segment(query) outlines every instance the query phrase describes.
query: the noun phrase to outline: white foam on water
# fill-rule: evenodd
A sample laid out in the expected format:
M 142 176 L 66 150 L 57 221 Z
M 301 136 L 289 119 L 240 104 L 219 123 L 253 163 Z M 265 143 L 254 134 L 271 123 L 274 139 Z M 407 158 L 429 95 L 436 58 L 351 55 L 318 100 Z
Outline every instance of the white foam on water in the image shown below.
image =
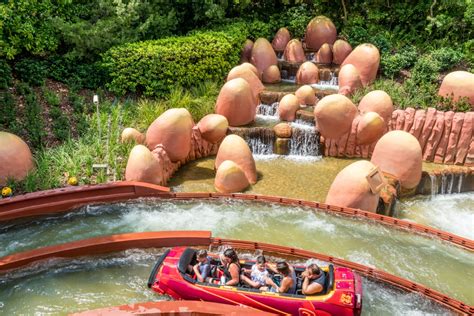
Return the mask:
M 317 83 L 319 84 L 311 84 L 311 86 L 317 89 L 322 90 L 332 90 L 337 91 L 339 90 L 339 86 L 338 85 L 326 84 L 321 84 Z
M 298 119 L 293 122 L 289 123 L 292 128 L 296 128 L 306 130 L 315 130 L 315 125 L 303 120 L 299 119 Z

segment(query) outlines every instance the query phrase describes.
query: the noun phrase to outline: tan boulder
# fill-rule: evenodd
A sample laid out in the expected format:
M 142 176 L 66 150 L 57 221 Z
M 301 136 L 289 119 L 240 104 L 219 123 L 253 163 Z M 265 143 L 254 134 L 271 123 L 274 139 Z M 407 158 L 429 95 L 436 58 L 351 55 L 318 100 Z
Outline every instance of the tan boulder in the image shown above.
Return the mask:
M 445 97 L 450 98 L 455 102 L 459 101 L 461 98 L 465 97 L 471 105 L 471 109 L 474 109 L 474 74 L 466 71 L 454 71 L 445 76 L 443 80 L 439 90 L 438 95 Z
M 249 62 L 250 62 L 251 56 L 252 51 L 254 43 L 251 40 L 247 39 L 244 44 L 241 52 L 241 56 L 240 63 Z
M 251 62 L 258 70 L 259 74 L 262 74 L 264 71 L 266 69 L 272 65 L 278 65 L 277 57 L 273 48 L 266 38 L 258 38 L 254 44 L 252 51 L 251 58 Z
M 301 105 L 312 106 L 316 104 L 317 98 L 315 92 L 311 86 L 307 85 L 302 86 L 296 90 L 295 94 L 299 101 L 300 106 Z
M 292 130 L 291 126 L 287 123 L 283 122 L 278 124 L 273 127 L 273 130 L 276 136 L 280 138 L 290 138 L 292 134 Z
M 336 40 L 337 32 L 336 28 L 332 21 L 328 18 L 324 16 L 317 16 L 311 20 L 307 26 L 305 36 L 305 41 L 307 48 L 317 51 L 325 43 L 332 45 Z
M 263 83 L 277 83 L 281 81 L 281 77 L 279 68 L 275 65 L 272 65 L 265 70 L 262 75 L 262 79 Z
M 384 120 L 378 113 L 374 112 L 367 112 L 362 115 L 358 125 L 357 134 L 357 145 L 367 145 L 372 143 L 380 138 L 384 133 L 386 129 L 386 125 Z
M 346 58 L 342 64 L 342 66 L 349 64 L 354 65 L 360 74 L 361 81 L 364 86 L 368 85 L 375 80 L 379 66 L 380 60 L 380 54 L 378 48 L 371 44 L 361 44 L 354 49 Z
M 388 173 L 396 177 L 400 182 L 403 189 L 412 189 L 416 187 L 421 180 L 422 166 L 422 149 L 417 139 L 406 131 L 391 131 L 386 134 L 377 142 L 372 155 L 371 162 L 380 167 L 383 172 Z
M 201 134 L 202 138 L 209 142 L 214 143 L 218 142 L 224 138 L 227 132 L 229 124 L 227 119 L 225 116 L 217 114 L 209 114 L 205 116 L 198 122 L 197 126 Z
M 358 108 L 361 114 L 369 112 L 375 112 L 379 114 L 384 120 L 387 124 L 390 122 L 393 110 L 394 110 L 393 106 L 393 102 L 390 96 L 385 91 L 381 90 L 375 90 L 366 94 L 361 100 L 359 104 Z
M 333 52 L 333 63 L 336 64 L 342 64 L 347 56 L 352 52 L 352 46 L 347 42 L 343 40 L 339 39 L 333 44 L 332 50 Z
M 251 88 L 247 81 L 241 78 L 237 78 L 226 82 L 221 89 L 216 102 L 215 108 L 215 112 L 226 117 L 230 126 L 240 126 L 248 124 L 255 120 L 257 101 L 254 96 Z
M 223 161 L 230 160 L 236 163 L 244 172 L 250 184 L 255 184 L 257 180 L 257 174 L 255 162 L 251 151 L 248 145 L 245 140 L 241 137 L 237 135 L 233 134 L 226 136 L 219 147 L 215 162 L 215 168 L 218 169 Z
M 327 204 L 343 207 L 347 207 L 359 209 L 371 212 L 375 212 L 376 211 L 379 199 L 379 193 L 373 193 L 366 177 L 377 167 L 375 165 L 368 161 L 361 160 L 350 164 L 339 172 L 331 185 L 327 196 L 325 202 Z
M 125 128 L 122 133 L 121 136 L 121 142 L 123 143 L 127 143 L 134 142 L 138 144 L 143 144 L 145 140 L 145 135 L 133 128 Z
M 146 133 L 146 142 L 148 149 L 153 150 L 158 144 L 162 144 L 171 161 L 175 162 L 185 159 L 189 153 L 191 146 L 191 136 L 194 123 L 191 114 L 185 108 L 173 108 L 166 111 L 157 118 L 149 127 Z
M 319 101 L 315 107 L 314 112 L 316 127 L 324 138 L 329 138 L 336 139 L 340 137 L 344 134 L 350 131 L 353 121 L 357 114 L 357 109 L 350 99 L 340 94 L 327 95 Z
M 287 45 L 286 46 L 283 57 L 285 60 L 291 63 L 297 63 L 306 61 L 306 58 L 304 50 L 301 41 L 297 39 L 292 39 L 294 40 L 289 41 Z
M 358 89 L 362 87 L 362 84 L 359 71 L 351 64 L 347 64 L 342 66 L 339 72 L 338 78 L 339 88 L 339 93 L 345 95 L 350 95 Z
M 229 160 L 224 160 L 221 164 L 217 170 L 214 185 L 216 190 L 221 193 L 231 193 L 238 192 L 242 191 L 249 186 L 249 182 L 245 174 L 241 168 L 234 162 Z
M 144 182 L 161 185 L 162 173 L 162 167 L 159 160 L 155 157 L 147 147 L 143 145 L 136 145 L 130 153 L 127 164 L 125 172 L 125 179 L 128 181 L 137 181 Z
M 291 38 L 291 37 L 290 33 L 286 27 L 281 27 L 277 32 L 275 36 L 272 41 L 272 46 L 275 51 L 283 51 L 287 45 Z
M 240 65 L 240 66 L 246 68 L 247 68 L 253 72 L 260 80 L 261 78 L 261 73 L 260 75 L 256 67 L 252 64 L 248 62 L 245 62 Z
M 308 61 L 300 65 L 296 75 L 296 83 L 300 85 L 309 84 L 314 84 L 318 82 L 319 80 L 319 71 L 318 67 L 312 62 Z
M 247 81 L 251 88 L 253 93 L 254 98 L 257 100 L 260 93 L 265 89 L 263 84 L 255 73 L 247 66 L 238 65 L 230 70 L 227 77 L 227 81 L 238 78 L 241 78 Z
M 316 57 L 316 61 L 319 63 L 328 64 L 332 63 L 333 57 L 333 53 L 331 48 L 329 44 L 325 43 L 324 43 L 318 51 L 315 57 Z
M 10 133 L 0 131 L 0 186 L 6 185 L 9 179 L 13 179 L 17 181 L 22 181 L 34 167 L 32 154 L 27 144 L 19 137 Z
M 299 109 L 299 101 L 297 97 L 293 94 L 286 94 L 280 101 L 278 107 L 278 114 L 280 119 L 286 121 L 294 121 L 296 118 L 296 113 Z

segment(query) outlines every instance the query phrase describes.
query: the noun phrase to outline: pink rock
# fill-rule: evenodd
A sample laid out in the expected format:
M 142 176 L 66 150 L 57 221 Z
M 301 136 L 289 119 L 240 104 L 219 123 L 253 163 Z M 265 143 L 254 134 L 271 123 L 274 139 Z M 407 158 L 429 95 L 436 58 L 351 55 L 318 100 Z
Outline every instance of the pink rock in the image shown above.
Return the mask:
M 474 166 L 474 142 L 471 142 L 467 156 L 465 161 L 465 165 L 470 167 Z
M 146 133 L 146 143 L 149 149 L 153 150 L 158 144 L 162 144 L 172 162 L 183 160 L 189 154 L 191 143 L 191 134 L 194 123 L 190 113 L 185 108 L 174 108 L 166 111 L 157 118 L 149 127 Z
M 362 115 L 358 125 L 357 134 L 357 145 L 367 145 L 372 143 L 379 139 L 384 134 L 386 127 L 384 120 L 378 113 L 374 112 L 368 112 Z M 362 156 L 368 157 L 368 147 L 365 154 L 364 152 Z
M 397 118 L 396 126 L 395 130 L 403 130 L 403 129 L 405 122 L 405 114 L 406 114 L 404 110 L 396 110 L 399 111 L 398 120 Z
M 253 72 L 260 80 L 261 78 L 261 73 L 260 75 L 256 67 L 252 64 L 248 62 L 245 62 L 240 65 L 240 66 L 246 68 L 247 68 Z
M 296 75 L 296 83 L 299 85 L 310 84 L 314 84 L 318 82 L 319 80 L 319 70 L 317 66 L 313 63 L 309 61 L 307 61 L 300 65 Z
M 247 81 L 241 78 L 237 78 L 226 82 L 222 88 L 216 101 L 215 112 L 226 117 L 230 126 L 242 126 L 251 123 L 255 119 L 257 103 L 250 86 Z
M 347 64 L 342 66 L 339 72 L 338 78 L 339 82 L 339 93 L 345 95 L 350 95 L 356 90 L 362 87 L 362 84 L 360 79 L 360 75 L 357 69 L 351 64 Z
M 356 154 L 357 135 L 358 125 L 361 117 L 357 115 L 354 119 L 352 123 L 350 132 L 345 149 L 347 157 L 351 158 L 355 156 Z
M 263 83 L 268 83 L 272 84 L 273 83 L 277 83 L 281 81 L 281 77 L 279 68 L 275 65 L 272 65 L 265 70 L 262 75 L 262 79 Z
M 255 100 L 258 100 L 259 94 L 264 90 L 264 86 L 260 80 L 250 68 L 251 67 L 239 65 L 231 69 L 227 77 L 227 81 L 238 78 L 241 78 L 247 81 L 249 85 L 252 90 Z
M 473 136 L 474 116 L 474 112 L 465 112 L 464 122 L 461 131 L 460 137 L 457 146 L 457 151 L 455 160 L 455 164 L 463 164 L 469 150 L 470 145 L 473 143 Z
M 23 180 L 31 170 L 33 170 L 34 166 L 32 154 L 27 144 L 19 137 L 11 133 L 0 131 L 0 185 L 2 186 L 6 185 L 9 179 L 13 179 L 17 181 Z
M 377 143 L 373 152 L 371 160 L 372 163 L 380 167 L 383 172 L 388 173 L 396 177 L 400 181 L 402 188 L 408 189 L 412 189 L 416 187 L 421 179 L 422 167 L 422 151 L 418 140 L 412 135 L 403 131 L 391 131 L 384 135 Z
M 359 103 L 358 108 L 360 113 L 364 114 L 368 112 L 375 112 L 379 114 L 383 119 L 388 126 L 391 119 L 393 110 L 393 103 L 391 98 L 385 91 L 381 90 L 375 90 L 368 93 L 363 97 Z
M 247 39 L 244 44 L 243 48 L 241 52 L 241 56 L 240 63 L 249 62 L 250 62 L 251 56 L 252 51 L 254 43 L 251 40 Z
M 134 142 L 138 144 L 143 144 L 145 141 L 145 135 L 144 135 L 137 130 L 133 128 L 126 128 L 122 131 L 121 138 L 121 142 L 124 143 L 129 143 Z
M 409 132 L 415 137 L 419 140 L 420 140 L 421 133 L 425 122 L 426 116 L 426 111 L 423 109 L 418 109 L 420 110 L 416 110 L 414 117 L 413 124 Z
M 431 133 L 428 139 L 423 155 L 423 161 L 433 161 L 436 150 L 440 142 L 443 132 L 445 125 L 445 116 L 443 111 L 437 111 L 436 116 L 436 120 Z
M 272 46 L 275 51 L 283 51 L 287 45 L 291 38 L 290 32 L 289 32 L 287 28 L 283 27 L 277 31 L 277 32 L 272 42 Z
M 130 153 L 127 164 L 125 174 L 125 179 L 128 181 L 137 181 L 150 183 L 155 184 L 162 185 L 162 167 L 159 160 L 154 156 L 148 148 L 142 145 L 136 145 Z
M 379 199 L 379 193 L 373 194 L 366 177 L 377 167 L 369 161 L 358 161 L 351 164 L 340 171 L 332 183 L 325 201 L 326 204 L 359 209 L 371 212 L 375 212 L 376 211 Z
M 336 94 L 326 96 L 319 101 L 314 110 L 314 112 L 316 127 L 325 138 L 331 138 L 336 139 L 340 137 L 344 134 L 350 131 L 353 119 L 354 119 L 357 113 L 357 109 L 350 99 L 342 95 Z
M 375 80 L 377 73 L 380 61 L 380 55 L 378 49 L 374 45 L 370 44 L 361 44 L 354 49 L 346 58 L 342 64 L 342 66 L 348 64 L 352 64 L 359 71 L 361 79 L 362 84 L 365 86 L 369 84 Z
M 225 116 L 217 114 L 208 114 L 200 120 L 197 125 L 203 139 L 212 143 L 216 143 L 223 139 L 227 132 L 229 124 Z
M 333 46 L 333 63 L 336 64 L 342 64 L 345 59 L 352 51 L 352 46 L 347 42 L 343 40 L 339 39 L 337 40 L 336 40 Z
M 216 157 L 215 164 L 216 169 L 218 169 L 222 162 L 226 160 L 230 160 L 236 163 L 244 172 L 250 184 L 255 184 L 257 180 L 257 174 L 255 162 L 252 154 L 248 145 L 242 137 L 232 134 L 225 137 L 220 146 Z
M 398 118 L 401 112 L 404 117 L 404 112 L 403 110 L 396 110 L 392 112 L 392 118 L 391 116 L 390 126 L 389 130 L 395 130 L 396 128 Z
M 454 163 L 457 147 L 457 143 L 459 139 L 464 120 L 465 113 L 458 112 L 454 115 L 452 123 L 451 130 L 447 144 L 446 151 L 444 158 L 444 163 Z
M 278 64 L 276 55 L 270 43 L 264 38 L 258 38 L 254 44 L 252 51 L 251 59 L 251 63 L 255 66 L 260 74 L 266 69 L 272 65 L 276 65 Z
M 451 134 L 452 122 L 455 114 L 453 111 L 449 111 L 445 113 L 445 127 L 442 134 L 441 139 L 435 153 L 434 163 L 443 163 L 449 138 L 450 132 Z
M 305 41 L 307 48 L 317 51 L 324 43 L 333 44 L 336 40 L 337 32 L 336 28 L 333 23 L 330 19 L 324 16 L 317 16 L 311 20 L 307 26 L 305 36 Z
M 278 112 L 280 119 L 285 121 L 289 121 L 291 122 L 295 120 L 296 116 L 296 111 L 299 110 L 299 101 L 297 97 L 293 94 L 286 94 L 280 101 L 278 107 Z
M 302 86 L 296 90 L 295 94 L 298 99 L 299 103 L 299 104 L 304 105 L 311 106 L 316 104 L 317 98 L 315 92 L 311 86 L 307 85 Z
M 273 129 L 274 132 L 276 137 L 283 138 L 290 138 L 292 134 L 292 129 L 290 125 L 287 123 L 283 122 L 274 126 Z
M 474 74 L 466 71 L 454 71 L 445 76 L 443 80 L 439 90 L 438 95 L 445 97 L 452 98 L 454 102 L 458 102 L 460 98 L 466 97 L 471 105 L 471 109 L 474 109 Z
M 223 193 L 229 193 L 238 192 L 242 191 L 249 186 L 248 180 L 243 170 L 234 162 L 229 160 L 226 160 L 222 162 L 217 170 L 214 185 L 217 191 Z
M 415 113 L 417 111 L 413 108 L 410 107 L 405 109 L 405 119 L 403 129 L 404 131 L 408 132 L 410 131 L 412 126 L 413 126 Z
M 298 39 L 294 39 L 290 41 L 289 41 L 287 45 L 286 46 L 283 57 L 287 62 L 294 63 L 305 62 L 306 58 L 302 44 Z
M 346 147 L 348 139 L 350 135 L 350 133 L 348 132 L 341 136 L 337 142 L 337 156 L 340 157 L 344 157 L 346 152 Z
M 316 56 L 316 61 L 319 63 L 327 64 L 331 64 L 332 63 L 333 55 L 331 48 L 328 43 L 324 43 L 320 48 L 317 53 Z
M 337 140 L 333 139 L 331 141 L 330 139 L 329 156 L 334 157 L 338 156 L 337 155 L 338 150 L 337 145 Z
M 418 137 L 422 151 L 425 147 L 429 137 L 433 129 L 434 125 L 436 121 L 436 109 L 432 108 L 428 108 L 426 112 L 426 117 L 420 137 Z

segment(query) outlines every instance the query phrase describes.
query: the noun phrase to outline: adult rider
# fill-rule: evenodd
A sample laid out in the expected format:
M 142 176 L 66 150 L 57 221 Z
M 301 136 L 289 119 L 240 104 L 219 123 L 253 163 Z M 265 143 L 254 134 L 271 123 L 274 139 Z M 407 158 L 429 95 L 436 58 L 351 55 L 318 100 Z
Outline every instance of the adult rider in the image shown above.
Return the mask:
M 231 286 L 235 286 L 239 285 L 240 281 L 240 272 L 241 268 L 239 262 L 238 255 L 233 248 L 226 249 L 221 257 L 221 260 L 224 265 L 224 271 L 223 271 L 225 278 L 221 284 Z
M 318 265 L 313 263 L 309 265 L 306 269 L 301 275 L 304 279 L 302 286 L 302 293 L 305 295 L 314 295 L 319 293 L 323 291 L 324 286 L 325 282 L 325 274 L 318 266 Z

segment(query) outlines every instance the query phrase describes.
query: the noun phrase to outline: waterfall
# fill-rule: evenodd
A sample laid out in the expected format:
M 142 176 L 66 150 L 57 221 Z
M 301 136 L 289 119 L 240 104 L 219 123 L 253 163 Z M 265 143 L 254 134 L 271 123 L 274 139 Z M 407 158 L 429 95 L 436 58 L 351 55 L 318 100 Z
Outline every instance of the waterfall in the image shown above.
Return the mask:
M 231 129 L 232 133 L 237 135 L 243 138 L 248 144 L 253 155 L 269 155 L 273 154 L 273 145 L 275 137 L 273 130 L 270 128 L 260 127 L 244 128 L 240 128 L 232 127 Z
M 438 194 L 438 185 L 437 176 L 433 174 L 429 174 L 429 175 L 431 182 L 431 196 L 433 196 Z
M 274 102 L 273 104 L 269 105 L 263 104 L 259 104 L 257 107 L 256 113 L 257 115 L 268 116 L 274 116 L 278 117 L 277 111 L 278 109 L 278 102 Z
M 458 190 L 457 190 L 458 192 L 456 193 L 461 193 L 463 181 L 463 178 L 464 174 L 462 173 L 459 174 L 458 185 Z
M 314 128 L 292 128 L 292 136 L 290 142 L 290 155 L 305 156 L 319 156 L 319 135 Z
M 444 173 L 442 174 L 429 174 L 431 181 L 431 195 L 433 196 L 439 194 L 446 194 L 461 193 L 463 184 L 464 174 L 462 173 Z M 457 189 L 455 187 L 457 183 Z M 458 182 L 455 184 L 456 180 Z

